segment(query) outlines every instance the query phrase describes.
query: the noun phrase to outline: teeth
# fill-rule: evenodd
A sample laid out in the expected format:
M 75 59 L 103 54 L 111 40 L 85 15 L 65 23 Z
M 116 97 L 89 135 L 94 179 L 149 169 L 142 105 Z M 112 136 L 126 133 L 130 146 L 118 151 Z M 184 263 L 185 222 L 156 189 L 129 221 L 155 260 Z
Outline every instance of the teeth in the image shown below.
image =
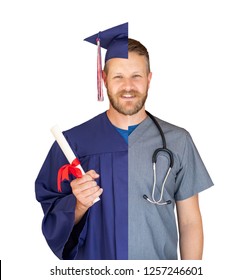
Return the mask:
M 124 95 L 123 96 L 123 97 L 128 98 L 134 97 L 132 96 L 134 95 L 126 94 Z

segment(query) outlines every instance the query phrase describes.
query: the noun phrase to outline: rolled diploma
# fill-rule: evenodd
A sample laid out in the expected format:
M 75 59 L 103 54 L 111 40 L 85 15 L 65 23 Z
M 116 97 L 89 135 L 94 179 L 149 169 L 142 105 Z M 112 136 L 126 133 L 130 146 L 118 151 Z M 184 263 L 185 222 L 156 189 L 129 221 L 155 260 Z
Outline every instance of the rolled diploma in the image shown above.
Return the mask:
M 59 145 L 63 152 L 70 164 L 74 161 L 76 157 L 72 150 L 70 146 L 60 129 L 58 125 L 56 125 L 50 129 L 52 130 L 51 131 Z M 76 167 L 80 169 L 83 175 L 85 174 L 85 173 L 81 165 L 80 164 L 77 166 Z M 100 200 L 100 198 L 99 197 L 94 200 L 94 203 Z

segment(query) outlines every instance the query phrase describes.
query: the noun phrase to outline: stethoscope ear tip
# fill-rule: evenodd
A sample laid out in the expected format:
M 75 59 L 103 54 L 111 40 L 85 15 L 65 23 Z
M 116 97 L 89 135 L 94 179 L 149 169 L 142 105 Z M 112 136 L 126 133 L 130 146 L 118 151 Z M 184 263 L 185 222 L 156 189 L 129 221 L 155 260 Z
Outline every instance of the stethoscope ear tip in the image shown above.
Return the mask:
M 168 200 L 162 203 L 157 201 L 153 201 L 149 199 L 147 195 L 143 195 L 143 198 L 153 204 L 159 205 L 159 206 L 163 205 L 167 205 L 172 203 L 172 201 L 170 200 Z
M 148 199 L 147 195 L 143 195 L 143 197 L 145 200 L 149 200 Z

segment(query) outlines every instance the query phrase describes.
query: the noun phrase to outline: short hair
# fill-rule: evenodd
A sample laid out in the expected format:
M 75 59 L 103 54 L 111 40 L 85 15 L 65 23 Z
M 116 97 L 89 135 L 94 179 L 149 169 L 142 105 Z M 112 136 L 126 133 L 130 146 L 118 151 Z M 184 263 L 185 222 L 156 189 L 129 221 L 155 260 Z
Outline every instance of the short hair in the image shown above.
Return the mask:
M 147 65 L 147 71 L 149 74 L 150 70 L 150 63 L 149 54 L 147 48 L 142 44 L 138 41 L 134 39 L 128 38 L 128 52 L 134 52 L 140 55 L 145 56 Z M 107 66 L 106 68 L 107 62 L 104 67 L 104 70 L 107 74 Z
M 134 52 L 139 54 L 145 56 L 147 64 L 147 69 L 149 73 L 150 71 L 150 65 L 149 54 L 147 48 L 142 44 L 138 41 L 134 39 L 128 38 L 128 51 L 130 52 Z

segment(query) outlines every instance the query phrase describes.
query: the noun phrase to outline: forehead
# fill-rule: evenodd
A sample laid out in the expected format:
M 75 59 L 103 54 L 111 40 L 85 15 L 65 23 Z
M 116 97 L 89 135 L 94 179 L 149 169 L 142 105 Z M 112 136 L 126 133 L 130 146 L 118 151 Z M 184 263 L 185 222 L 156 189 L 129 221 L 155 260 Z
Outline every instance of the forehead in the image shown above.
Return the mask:
M 134 52 L 130 52 L 128 53 L 128 57 L 127 59 L 121 58 L 113 58 L 108 61 L 107 62 L 106 64 L 107 70 L 112 71 L 126 72 L 128 71 L 132 72 L 137 71 L 146 71 L 146 58 L 142 55 L 140 55 Z

